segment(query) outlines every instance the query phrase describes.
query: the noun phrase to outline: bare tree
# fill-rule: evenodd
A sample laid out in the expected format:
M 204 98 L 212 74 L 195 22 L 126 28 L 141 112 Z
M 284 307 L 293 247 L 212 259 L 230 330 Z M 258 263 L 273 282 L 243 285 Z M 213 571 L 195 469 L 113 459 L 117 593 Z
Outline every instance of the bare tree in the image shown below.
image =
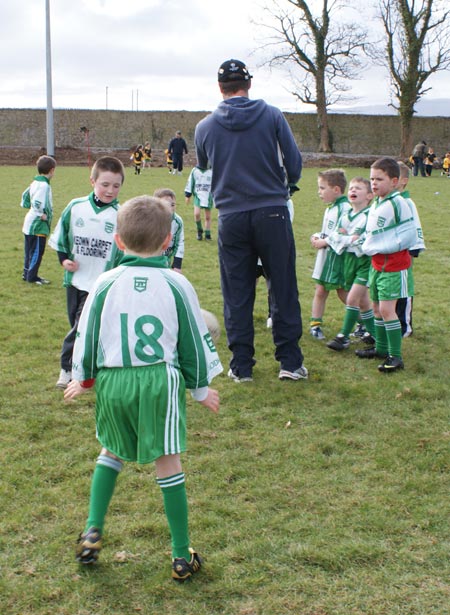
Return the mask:
M 344 94 L 350 89 L 349 80 L 358 78 L 362 65 L 360 52 L 364 49 L 367 39 L 367 30 L 354 22 L 343 23 L 340 18 L 344 8 L 348 9 L 348 5 L 338 0 L 322 0 L 320 13 L 314 14 L 309 6 L 313 3 L 302 0 L 285 0 L 284 4 L 291 5 L 284 9 L 282 2 L 272 2 L 264 8 L 268 15 L 268 22 L 257 25 L 265 27 L 271 34 L 265 39 L 262 48 L 266 51 L 270 51 L 270 58 L 263 63 L 270 66 L 287 66 L 293 88 L 292 93 L 301 102 L 316 106 L 319 132 L 319 152 L 331 152 L 332 148 L 328 120 L 328 107 L 346 98 Z
M 385 40 L 383 58 L 378 57 L 378 62 L 383 64 L 387 61 L 392 83 L 393 91 L 397 104 L 392 103 L 393 107 L 398 110 L 401 124 L 401 156 L 406 157 L 411 153 L 413 136 L 411 128 L 416 104 L 424 94 L 433 88 L 425 87 L 425 83 L 431 75 L 439 71 L 446 70 L 450 67 L 450 9 L 446 0 L 379 0 L 379 13 L 384 29 Z

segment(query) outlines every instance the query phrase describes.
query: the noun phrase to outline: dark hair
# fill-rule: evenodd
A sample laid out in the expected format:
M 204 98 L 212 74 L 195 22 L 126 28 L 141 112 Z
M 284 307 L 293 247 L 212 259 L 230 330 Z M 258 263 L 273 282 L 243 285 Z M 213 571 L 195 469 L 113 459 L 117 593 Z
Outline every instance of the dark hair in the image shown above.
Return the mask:
M 36 164 L 37 168 L 38 174 L 43 175 L 48 175 L 50 171 L 56 167 L 56 160 L 50 156 L 44 155 L 39 157 Z
M 371 166 L 371 168 L 383 171 L 390 179 L 396 178 L 400 178 L 400 168 L 396 160 L 392 158 L 388 157 L 384 157 L 375 161 Z
M 345 172 L 341 169 L 330 169 L 318 173 L 318 177 L 323 179 L 329 186 L 334 187 L 339 187 L 343 193 L 345 191 L 347 183 Z
M 91 179 L 95 181 L 97 180 L 101 172 L 108 171 L 115 174 L 120 174 L 122 177 L 122 184 L 124 183 L 125 175 L 125 171 L 124 167 L 122 163 L 118 158 L 110 156 L 104 156 L 95 161 L 91 171 Z
M 250 87 L 250 81 L 240 80 L 234 80 L 236 81 L 223 82 L 219 82 L 219 86 L 222 93 L 227 95 L 230 94 L 234 94 L 239 91 L 242 90 L 248 91 Z

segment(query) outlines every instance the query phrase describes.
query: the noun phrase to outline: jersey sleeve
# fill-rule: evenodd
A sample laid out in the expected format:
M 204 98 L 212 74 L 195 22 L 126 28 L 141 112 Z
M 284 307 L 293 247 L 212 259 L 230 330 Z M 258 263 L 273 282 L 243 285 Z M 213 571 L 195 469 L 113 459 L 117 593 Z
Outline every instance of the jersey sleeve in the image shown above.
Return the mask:
M 179 327 L 178 342 L 178 357 L 180 368 L 183 374 L 188 389 L 195 390 L 208 386 L 212 379 L 224 370 L 222 366 L 213 341 L 201 314 L 198 298 L 193 288 L 186 278 L 179 279 L 172 276 L 169 281 L 174 295 L 177 310 Z

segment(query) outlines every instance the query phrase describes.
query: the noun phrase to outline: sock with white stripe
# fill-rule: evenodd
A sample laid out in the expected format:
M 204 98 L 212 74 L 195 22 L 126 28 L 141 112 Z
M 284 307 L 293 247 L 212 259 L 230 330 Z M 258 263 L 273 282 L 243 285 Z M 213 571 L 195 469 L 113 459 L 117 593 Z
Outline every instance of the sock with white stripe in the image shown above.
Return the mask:
M 355 306 L 346 305 L 343 325 L 340 332 L 342 334 L 348 339 L 350 333 L 353 329 L 355 325 L 358 320 L 360 313 L 359 307 Z
M 92 479 L 88 519 L 86 523 L 85 532 L 91 527 L 96 527 L 102 532 L 104 524 L 104 520 L 115 488 L 117 477 L 123 466 L 122 462 L 107 455 L 99 455 Z
M 400 320 L 396 319 L 391 321 L 385 321 L 385 328 L 388 342 L 389 354 L 393 356 L 401 358 L 402 336 L 402 332 Z
M 157 478 L 157 482 L 161 488 L 163 497 L 165 511 L 171 535 L 172 543 L 172 554 L 173 558 L 184 558 L 189 562 L 191 557 L 189 550 L 188 517 L 188 507 L 184 472 L 165 478 Z

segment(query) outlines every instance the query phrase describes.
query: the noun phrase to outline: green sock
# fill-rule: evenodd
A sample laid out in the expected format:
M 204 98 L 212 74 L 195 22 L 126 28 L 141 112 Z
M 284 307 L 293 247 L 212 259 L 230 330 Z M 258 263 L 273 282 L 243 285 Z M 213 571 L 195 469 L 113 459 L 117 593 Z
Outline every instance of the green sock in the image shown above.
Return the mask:
M 186 493 L 184 472 L 166 478 L 156 479 L 162 491 L 165 511 L 171 535 L 172 543 L 172 558 L 184 558 L 189 562 L 191 557 L 189 550 L 188 517 L 188 506 Z
M 358 320 L 360 311 L 358 307 L 346 305 L 343 325 L 340 332 L 348 339 L 350 333 L 353 329 L 355 325 Z
M 376 347 L 377 352 L 381 355 L 388 354 L 388 344 L 384 320 L 376 318 L 374 320 Z
M 202 223 L 201 221 L 196 221 L 196 223 L 197 231 L 202 233 L 203 232 Z
M 114 492 L 117 477 L 122 468 L 122 462 L 105 455 L 99 455 L 92 479 L 88 519 L 86 524 L 85 531 L 94 526 L 103 532 L 104 521 L 110 501 Z
M 206 229 L 208 230 L 205 230 L 205 236 L 206 238 L 211 237 L 211 233 L 210 230 Z
M 385 326 L 388 344 L 389 354 L 392 356 L 401 358 L 402 337 L 402 333 L 400 321 L 398 319 L 390 321 L 385 321 Z
M 361 321 L 364 326 L 369 333 L 374 337 L 375 337 L 375 325 L 373 309 L 371 309 L 365 312 L 361 312 Z

